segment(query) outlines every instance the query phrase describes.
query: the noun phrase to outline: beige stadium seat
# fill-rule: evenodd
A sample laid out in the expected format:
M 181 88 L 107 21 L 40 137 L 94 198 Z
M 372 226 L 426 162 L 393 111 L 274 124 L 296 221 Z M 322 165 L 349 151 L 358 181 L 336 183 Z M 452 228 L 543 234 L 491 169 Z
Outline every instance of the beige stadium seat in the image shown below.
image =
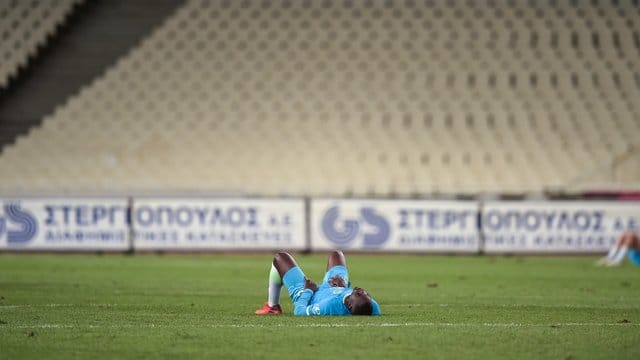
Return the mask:
M 440 2 L 333 1 L 328 9 L 323 2 L 243 2 L 221 1 L 189 1 L 143 42 L 29 134 L 0 154 L 0 167 L 25 160 L 52 180 L 34 179 L 33 187 L 52 191 L 95 190 L 127 193 L 142 189 L 154 191 L 201 191 L 271 196 L 412 196 L 540 193 L 550 189 L 570 189 L 599 166 L 620 157 L 639 139 L 640 53 L 635 36 L 640 30 L 637 5 L 630 1 L 603 5 L 592 2 L 498 2 L 494 5 L 458 1 Z M 0 178 L 0 190 L 9 191 L 18 181 Z M 619 186 L 640 184 L 631 172 Z M 16 176 L 28 190 L 30 177 L 20 172 Z M 47 162 L 38 162 L 36 153 L 50 154 Z

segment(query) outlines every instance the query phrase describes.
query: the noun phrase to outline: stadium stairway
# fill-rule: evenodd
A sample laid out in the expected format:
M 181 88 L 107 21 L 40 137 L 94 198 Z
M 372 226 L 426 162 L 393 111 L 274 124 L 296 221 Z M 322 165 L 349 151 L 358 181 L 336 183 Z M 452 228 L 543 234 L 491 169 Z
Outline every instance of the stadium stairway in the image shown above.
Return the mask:
M 134 47 L 149 33 L 183 4 L 184 0 L 92 0 L 88 1 L 72 0 L 38 2 L 26 1 L 4 1 L 0 9 L 0 20 L 4 26 L 0 29 L 2 33 L 2 50 L 3 60 L 19 57 L 21 61 L 9 67 L 9 62 L 0 60 L 2 64 L 0 83 L 0 154 L 7 144 L 15 143 L 18 136 L 26 134 L 30 128 L 41 123 L 43 118 L 65 103 L 70 96 L 76 93 L 84 86 L 88 86 L 97 77 Z M 39 34 L 38 43 L 30 44 L 26 39 L 35 38 Z M 15 54 L 21 49 L 24 54 Z M 42 35 L 36 30 L 41 29 Z

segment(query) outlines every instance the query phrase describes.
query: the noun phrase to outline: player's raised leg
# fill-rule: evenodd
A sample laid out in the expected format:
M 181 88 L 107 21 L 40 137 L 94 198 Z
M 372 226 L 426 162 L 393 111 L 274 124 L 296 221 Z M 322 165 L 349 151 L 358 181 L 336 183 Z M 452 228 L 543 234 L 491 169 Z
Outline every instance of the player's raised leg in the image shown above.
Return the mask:
M 622 233 L 616 240 L 616 241 L 611 247 L 606 255 L 598 260 L 596 263 L 597 265 L 602 266 L 610 264 L 616 257 L 621 247 L 623 242 L 626 235 L 626 233 Z
M 630 250 L 635 250 L 638 246 L 638 237 L 635 233 L 631 232 L 625 232 L 619 236 L 616 242 L 609 251 L 608 255 L 598 261 L 598 265 L 616 266 L 620 265 Z
M 272 262 L 269 277 L 268 300 L 262 307 L 254 312 L 259 315 L 276 314 L 281 314 L 282 310 L 280 306 L 280 298 L 282 286 L 282 278 L 287 271 L 297 265 L 292 256 L 284 252 L 278 252 L 275 256 Z
M 326 271 L 322 284 L 327 284 L 332 287 L 349 287 L 349 278 L 348 274 L 346 258 L 342 251 L 338 250 L 333 250 L 329 255 Z
M 608 266 L 616 266 L 620 265 L 630 251 L 637 249 L 639 240 L 637 235 L 633 232 L 626 232 L 620 236 L 618 243 L 618 251 L 616 255 L 609 261 Z
M 326 269 L 327 271 L 333 267 L 337 265 L 341 265 L 345 267 L 347 266 L 346 259 L 342 251 L 338 250 L 335 250 L 330 253 L 328 260 Z

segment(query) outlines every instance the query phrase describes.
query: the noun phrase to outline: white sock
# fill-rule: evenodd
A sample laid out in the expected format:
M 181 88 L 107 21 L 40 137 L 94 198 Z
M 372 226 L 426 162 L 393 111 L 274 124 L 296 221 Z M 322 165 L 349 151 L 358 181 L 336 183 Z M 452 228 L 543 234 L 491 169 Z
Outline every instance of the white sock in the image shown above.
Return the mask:
M 619 250 L 615 256 L 609 263 L 611 265 L 619 265 L 624 259 L 629 249 L 630 248 L 626 246 L 622 246 Z
M 613 260 L 614 259 L 616 254 L 620 248 L 617 246 L 612 246 L 609 251 L 607 255 L 607 257 L 609 260 Z
M 282 285 L 282 280 L 276 268 L 272 264 L 269 276 L 268 301 L 269 306 L 279 305 Z

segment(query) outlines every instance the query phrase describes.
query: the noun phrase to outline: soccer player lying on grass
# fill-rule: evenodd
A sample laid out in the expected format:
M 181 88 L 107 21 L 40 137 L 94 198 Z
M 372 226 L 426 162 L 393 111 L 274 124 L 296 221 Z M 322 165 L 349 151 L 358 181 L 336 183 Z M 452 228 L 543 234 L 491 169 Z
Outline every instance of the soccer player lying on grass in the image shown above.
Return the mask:
M 268 302 L 261 308 L 254 312 L 259 315 L 281 314 L 282 310 L 279 304 L 281 289 L 284 283 L 294 304 L 294 315 L 300 316 L 319 315 L 333 315 L 337 316 L 350 315 L 381 315 L 379 306 L 364 289 L 356 287 L 351 290 L 344 254 L 340 251 L 333 251 L 329 256 L 326 272 L 322 283 L 318 287 L 314 282 L 307 278 L 291 255 L 285 252 L 280 252 L 276 254 L 273 260 L 269 278 Z
M 606 256 L 598 260 L 597 264 L 600 265 L 613 266 L 617 266 L 621 264 L 627 254 L 631 262 L 640 267 L 640 240 L 639 235 L 633 232 L 625 232 L 619 236 L 615 243 L 611 248 Z

